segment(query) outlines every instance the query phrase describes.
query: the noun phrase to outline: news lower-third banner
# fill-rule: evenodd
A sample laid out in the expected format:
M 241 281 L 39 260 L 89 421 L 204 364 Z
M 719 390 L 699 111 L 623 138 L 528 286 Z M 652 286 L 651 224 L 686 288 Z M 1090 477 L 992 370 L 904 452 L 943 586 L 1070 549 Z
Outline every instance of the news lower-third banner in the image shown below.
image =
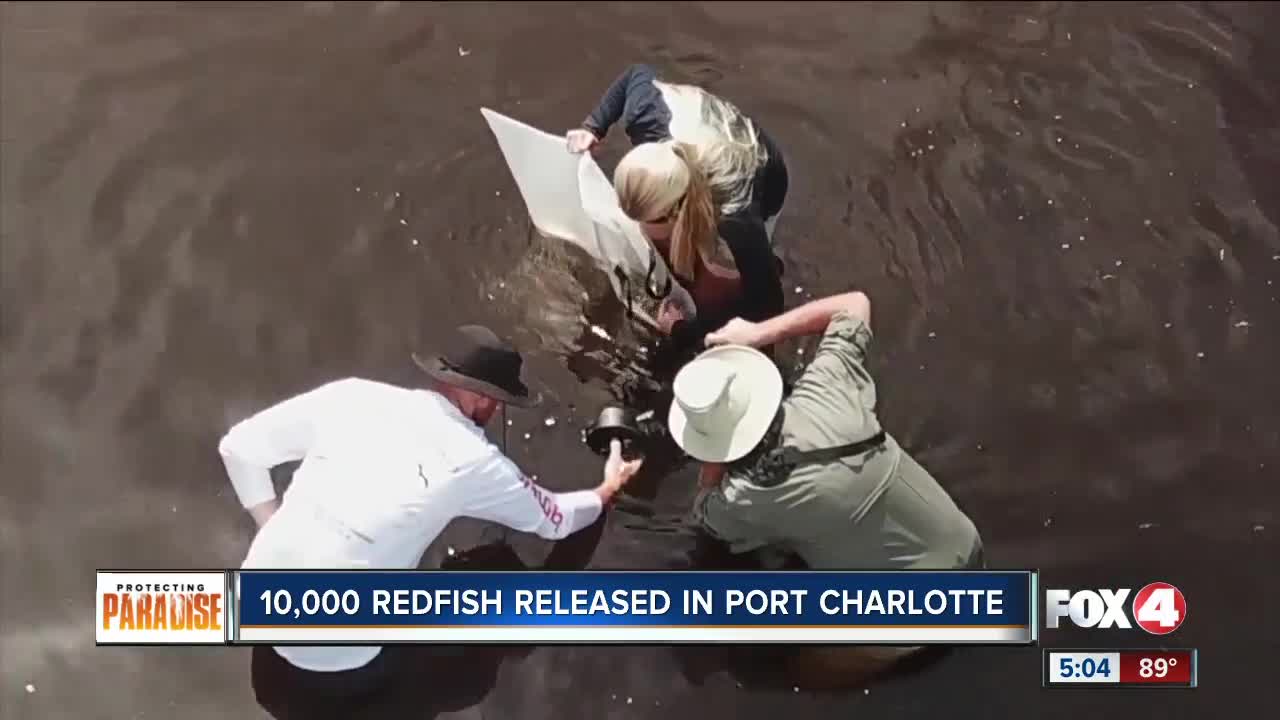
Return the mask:
M 430 571 L 292 571 L 283 570 L 171 574 L 152 572 L 99 574 L 98 644 L 139 644 L 169 637 L 174 645 L 201 643 L 300 645 L 428 643 L 457 644 L 663 644 L 702 643 L 943 644 L 1029 644 L 1035 641 L 1036 574 L 1031 571 L 857 572 L 750 571 L 746 572 L 662 571 L 502 572 Z M 193 587 L 218 588 L 218 597 L 202 597 Z

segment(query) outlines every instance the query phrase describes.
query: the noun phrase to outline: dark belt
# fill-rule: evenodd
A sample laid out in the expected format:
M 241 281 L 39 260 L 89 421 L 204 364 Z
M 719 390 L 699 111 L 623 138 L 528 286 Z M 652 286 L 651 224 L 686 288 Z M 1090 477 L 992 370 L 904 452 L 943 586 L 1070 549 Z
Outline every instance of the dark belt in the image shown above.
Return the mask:
M 826 464 L 848 457 L 859 455 L 883 445 L 888 435 L 881 429 L 875 435 L 860 441 L 843 445 L 809 450 L 800 450 L 794 447 L 786 447 L 773 450 L 762 459 L 761 465 L 768 470 L 764 475 L 776 484 L 785 480 L 788 473 L 796 467 L 803 465 Z

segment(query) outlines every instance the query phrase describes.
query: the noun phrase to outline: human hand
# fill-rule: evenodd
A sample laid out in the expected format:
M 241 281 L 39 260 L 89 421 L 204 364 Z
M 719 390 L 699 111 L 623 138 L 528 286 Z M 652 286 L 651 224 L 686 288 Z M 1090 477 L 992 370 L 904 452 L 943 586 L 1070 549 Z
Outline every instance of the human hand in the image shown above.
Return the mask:
M 566 141 L 569 152 L 576 154 L 595 149 L 600 140 L 590 131 L 583 128 L 576 128 L 566 132 Z
M 734 318 L 718 330 L 710 333 L 706 337 L 705 342 L 708 347 L 730 344 L 752 347 L 758 347 L 763 344 L 759 324 L 738 318 Z
M 664 334 L 670 335 L 675 325 L 678 321 L 686 319 L 685 313 L 682 307 L 670 298 L 664 300 L 660 305 L 656 319 L 660 331 Z
M 639 458 L 629 461 L 624 459 L 622 455 L 622 444 L 620 440 L 615 438 L 610 442 L 610 454 L 604 466 L 604 483 L 608 488 L 611 494 L 620 491 L 625 485 L 639 470 L 643 463 L 643 459 Z

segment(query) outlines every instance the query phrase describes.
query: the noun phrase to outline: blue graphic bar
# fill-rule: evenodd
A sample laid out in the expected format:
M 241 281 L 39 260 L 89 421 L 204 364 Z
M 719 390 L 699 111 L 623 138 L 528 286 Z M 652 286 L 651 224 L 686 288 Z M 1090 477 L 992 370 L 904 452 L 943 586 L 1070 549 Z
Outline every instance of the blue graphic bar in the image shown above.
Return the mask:
M 1029 644 L 1034 640 L 1034 571 L 870 572 L 838 571 L 804 572 L 603 571 L 568 572 L 358 571 L 240 571 L 236 573 L 236 636 L 238 643 L 316 644 L 422 642 L 594 642 L 613 643 L 736 642 L 828 642 Z

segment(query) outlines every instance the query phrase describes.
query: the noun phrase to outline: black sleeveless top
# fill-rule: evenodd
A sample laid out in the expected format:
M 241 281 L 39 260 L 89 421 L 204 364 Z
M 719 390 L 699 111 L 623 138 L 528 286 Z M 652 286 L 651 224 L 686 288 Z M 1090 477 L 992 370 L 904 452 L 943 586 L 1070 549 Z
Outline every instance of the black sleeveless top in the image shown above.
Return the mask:
M 700 309 L 696 319 L 678 322 L 672 333 L 673 339 L 680 343 L 701 344 L 705 335 L 718 329 L 735 317 L 758 322 L 780 314 L 784 306 L 780 264 L 775 257 L 764 222 L 779 212 L 785 199 L 789 181 L 784 158 L 775 141 L 757 125 L 760 140 L 769 157 L 753 178 L 751 203 L 736 212 L 721 216 L 718 225 L 719 234 L 729 248 L 741 280 L 741 292 L 738 301 L 722 311 L 706 314 Z M 632 145 L 671 139 L 672 112 L 655 83 L 656 71 L 648 65 L 638 64 L 629 67 L 616 79 L 582 125 L 602 140 L 613 124 L 621 120 Z

